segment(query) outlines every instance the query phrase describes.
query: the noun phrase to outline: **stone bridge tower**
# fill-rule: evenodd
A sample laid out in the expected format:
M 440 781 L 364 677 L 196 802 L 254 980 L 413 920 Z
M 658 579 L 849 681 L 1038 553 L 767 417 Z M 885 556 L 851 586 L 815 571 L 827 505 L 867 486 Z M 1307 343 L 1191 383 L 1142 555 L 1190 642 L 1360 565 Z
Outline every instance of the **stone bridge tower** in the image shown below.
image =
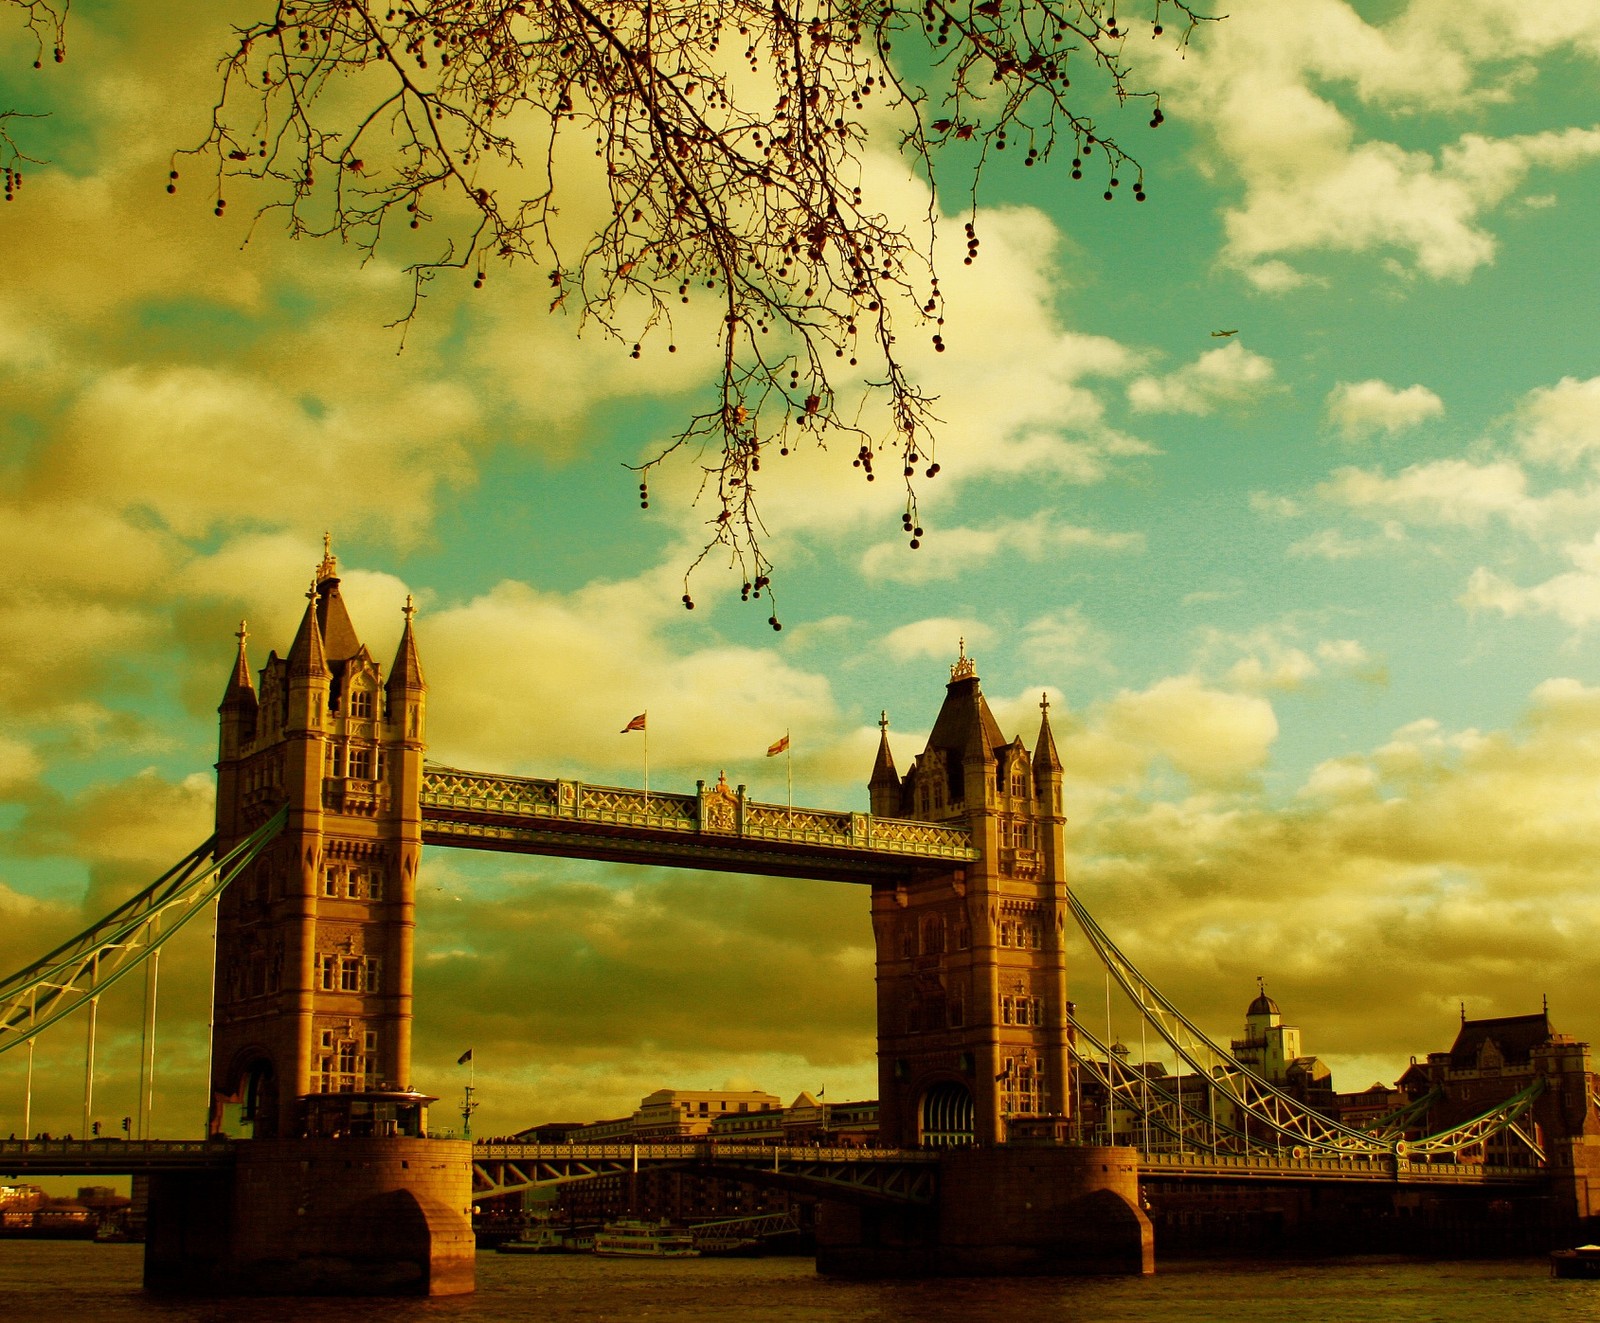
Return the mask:
M 873 814 L 961 825 L 970 831 L 980 859 L 960 870 L 932 873 L 904 887 L 875 889 L 872 908 L 877 957 L 880 1131 L 886 1143 L 991 1145 L 1041 1131 L 1057 1133 L 1069 1110 L 1064 929 L 1067 917 L 1061 767 L 1044 702 L 1038 738 L 1031 754 L 1020 738 L 1006 740 L 983 697 L 975 665 L 963 645 L 926 747 L 902 779 L 895 770 L 885 721 L 869 789 Z
M 284 832 L 220 900 L 214 1004 L 211 1131 L 244 1137 L 418 1133 L 422 1100 L 410 1086 L 414 892 L 421 847 L 420 793 L 427 691 L 417 654 L 408 599 L 400 645 L 388 678 L 357 636 L 341 594 L 336 559 L 325 547 L 295 639 L 285 657 L 270 653 L 254 687 L 241 625 L 238 656 L 222 702 L 216 823 L 221 854 L 288 802 L 289 818 Z

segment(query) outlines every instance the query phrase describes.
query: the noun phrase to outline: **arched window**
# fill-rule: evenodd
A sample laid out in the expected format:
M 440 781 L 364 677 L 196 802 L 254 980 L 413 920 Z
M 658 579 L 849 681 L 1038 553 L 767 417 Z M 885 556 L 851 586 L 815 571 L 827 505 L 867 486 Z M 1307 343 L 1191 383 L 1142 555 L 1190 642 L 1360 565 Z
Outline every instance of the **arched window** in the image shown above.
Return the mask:
M 974 1141 L 974 1108 L 972 1096 L 964 1085 L 953 1081 L 941 1081 L 934 1084 L 924 1093 L 919 1111 L 920 1140 L 923 1145 L 940 1147 L 971 1145 Z

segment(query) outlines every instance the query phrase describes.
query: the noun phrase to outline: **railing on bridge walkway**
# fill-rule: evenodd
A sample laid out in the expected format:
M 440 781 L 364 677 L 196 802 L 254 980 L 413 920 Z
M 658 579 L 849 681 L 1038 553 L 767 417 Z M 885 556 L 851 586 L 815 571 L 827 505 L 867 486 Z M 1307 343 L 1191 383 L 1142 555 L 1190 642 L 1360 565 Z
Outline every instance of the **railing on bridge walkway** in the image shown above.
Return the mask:
M 785 1146 L 700 1141 L 692 1142 L 624 1144 L 562 1144 L 478 1143 L 473 1150 L 473 1190 L 475 1200 L 541 1187 L 662 1168 L 693 1168 L 702 1173 L 807 1187 L 820 1194 L 878 1202 L 927 1203 L 934 1199 L 939 1156 L 937 1150 Z
M 1140 1153 L 1139 1172 L 1141 1181 L 1171 1179 L 1215 1179 L 1231 1181 L 1308 1181 L 1463 1186 L 1538 1184 L 1548 1178 L 1545 1169 L 1536 1167 L 1492 1166 L 1480 1163 L 1415 1160 L 1384 1154 L 1337 1156 L 1249 1156 L 1197 1152 L 1189 1153 Z
M 0 1172 L 10 1176 L 39 1175 L 128 1175 L 159 1171 L 226 1168 L 233 1162 L 237 1146 L 227 1139 L 183 1140 L 123 1140 L 103 1138 L 86 1140 L 64 1139 L 0 1140 Z
M 576 780 L 524 778 L 464 771 L 430 764 L 424 770 L 421 800 L 425 839 L 433 843 L 577 853 L 571 838 L 633 843 L 628 856 L 669 858 L 687 844 L 716 861 L 743 856 L 750 860 L 779 857 L 848 860 L 862 879 L 917 863 L 961 864 L 978 858 L 968 831 L 940 824 L 887 818 L 860 813 L 802 808 L 754 801 L 723 786 L 704 786 L 693 796 L 587 784 Z

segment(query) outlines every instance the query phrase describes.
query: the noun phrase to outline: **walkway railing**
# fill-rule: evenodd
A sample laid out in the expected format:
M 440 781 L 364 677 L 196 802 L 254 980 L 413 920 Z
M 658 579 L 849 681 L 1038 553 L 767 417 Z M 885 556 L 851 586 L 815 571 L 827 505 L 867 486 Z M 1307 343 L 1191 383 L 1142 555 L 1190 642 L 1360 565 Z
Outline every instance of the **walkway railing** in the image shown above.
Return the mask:
M 424 772 L 421 794 L 423 818 L 435 820 L 469 817 L 491 830 L 497 822 L 587 825 L 625 828 L 726 842 L 778 843 L 963 863 L 977 858 L 969 831 L 939 824 L 877 817 L 868 814 L 794 807 L 750 800 L 737 788 L 700 783 L 695 794 L 687 795 L 590 784 L 575 780 L 511 777 L 429 765 Z

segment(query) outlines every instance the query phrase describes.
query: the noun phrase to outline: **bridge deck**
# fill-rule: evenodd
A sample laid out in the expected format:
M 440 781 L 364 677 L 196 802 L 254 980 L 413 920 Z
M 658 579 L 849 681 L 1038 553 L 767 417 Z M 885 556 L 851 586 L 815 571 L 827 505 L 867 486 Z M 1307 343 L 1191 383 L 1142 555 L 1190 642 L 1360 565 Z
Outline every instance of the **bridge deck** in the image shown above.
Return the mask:
M 425 769 L 421 794 L 424 843 L 438 845 L 872 884 L 894 884 L 931 871 L 961 866 L 978 858 L 968 831 L 939 824 L 762 803 L 720 787 L 701 786 L 694 796 L 555 780 L 485 774 L 430 765 Z
M 645 1144 L 478 1144 L 473 1153 L 473 1185 L 476 1198 L 655 1168 L 692 1168 L 706 1176 L 761 1180 L 820 1195 L 870 1202 L 927 1203 L 933 1199 L 939 1160 L 938 1150 L 778 1146 L 710 1141 Z
M 227 1168 L 234 1160 L 235 1144 L 228 1140 L 126 1140 L 106 1138 L 86 1140 L 0 1140 L 0 1172 L 13 1176 L 38 1175 L 128 1175 L 159 1171 Z
M 695 1167 L 709 1174 L 771 1173 L 820 1188 L 830 1186 L 893 1200 L 920 1202 L 930 1197 L 940 1158 L 940 1150 L 806 1147 L 695 1141 L 651 1144 L 475 1144 L 473 1151 L 473 1185 L 478 1197 L 656 1167 Z M 1460 1186 L 1531 1186 L 1547 1179 L 1543 1169 L 1416 1161 L 1402 1158 L 1253 1158 L 1191 1154 L 1143 1154 L 1139 1160 L 1140 1180 L 1308 1181 Z M 105 1138 L 88 1140 L 0 1140 L 0 1173 L 12 1176 L 137 1174 L 156 1171 L 224 1168 L 232 1164 L 238 1143 L 226 1139 L 129 1141 Z
M 1540 1168 L 1492 1167 L 1483 1164 L 1431 1162 L 1388 1156 L 1356 1157 L 1251 1157 L 1190 1153 L 1140 1155 L 1139 1166 L 1140 1180 L 1307 1181 L 1465 1186 L 1538 1184 L 1547 1174 Z

